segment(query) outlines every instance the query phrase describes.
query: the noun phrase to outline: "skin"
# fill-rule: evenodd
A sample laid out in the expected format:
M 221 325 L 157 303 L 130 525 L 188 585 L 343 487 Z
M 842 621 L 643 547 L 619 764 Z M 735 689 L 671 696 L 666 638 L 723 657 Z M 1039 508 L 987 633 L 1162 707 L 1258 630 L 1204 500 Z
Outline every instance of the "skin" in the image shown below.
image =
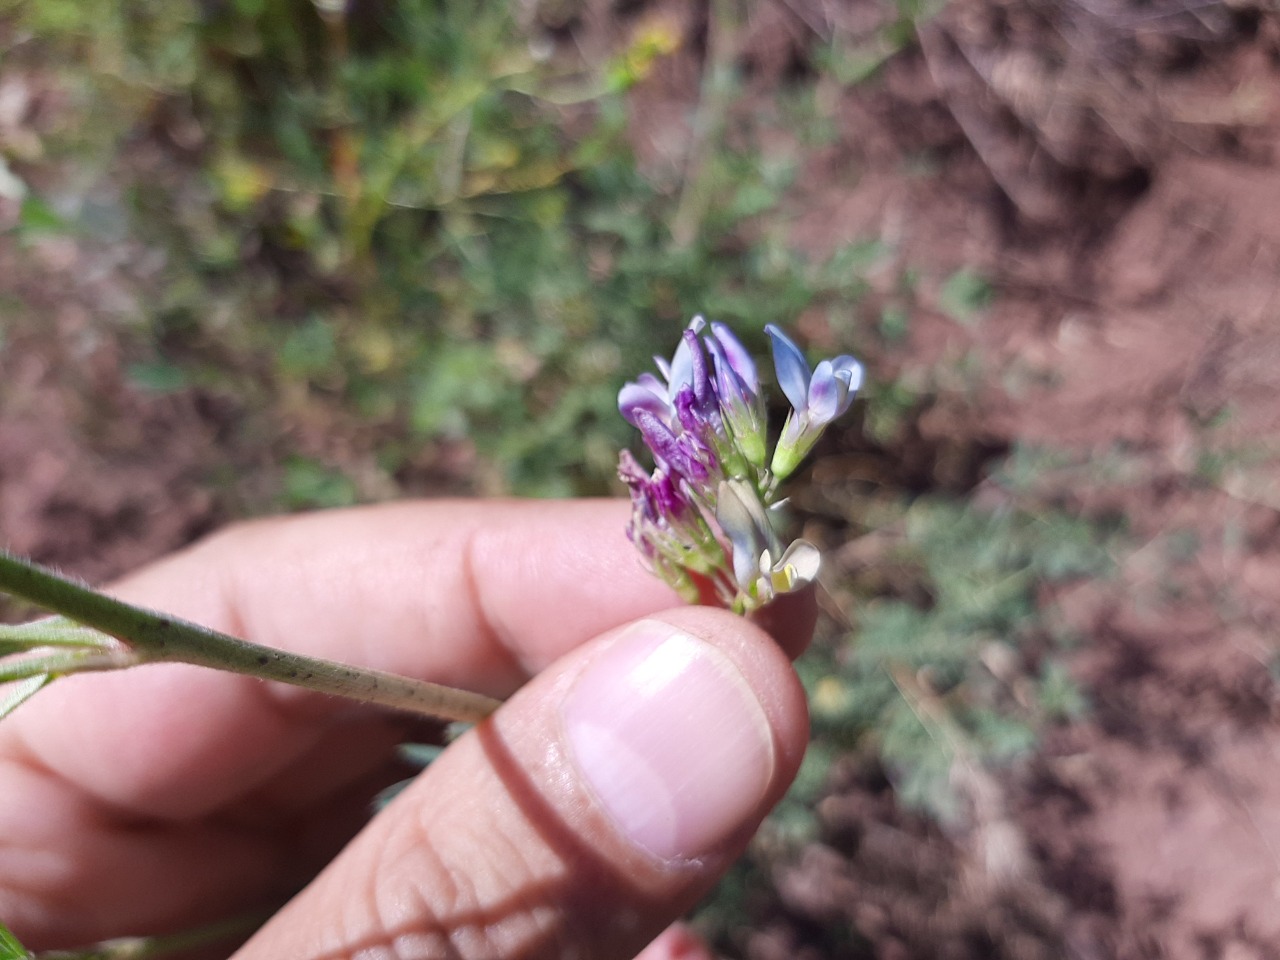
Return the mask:
M 368 821 L 369 798 L 408 773 L 395 759 L 394 745 L 424 734 L 423 722 L 294 689 L 181 664 L 61 679 L 0 726 L 0 917 L 32 949 L 63 948 L 116 936 L 184 930 L 253 908 L 281 908 L 236 958 L 570 957 L 665 960 L 708 958 L 707 949 L 674 921 L 714 885 L 791 782 L 808 740 L 803 693 L 788 661 L 807 644 L 815 614 L 811 595 L 792 596 L 753 625 L 720 609 L 680 606 L 668 589 L 642 570 L 623 534 L 627 505 L 612 501 L 411 503 L 257 522 L 233 527 L 116 584 L 109 592 L 254 641 L 511 698 L 492 719 L 458 741 L 382 814 Z M 691 860 L 664 863 L 634 849 L 590 802 L 559 747 L 558 704 L 567 684 L 623 627 L 640 618 L 662 620 L 712 644 L 738 668 L 764 709 L 776 759 L 763 800 L 712 849 Z

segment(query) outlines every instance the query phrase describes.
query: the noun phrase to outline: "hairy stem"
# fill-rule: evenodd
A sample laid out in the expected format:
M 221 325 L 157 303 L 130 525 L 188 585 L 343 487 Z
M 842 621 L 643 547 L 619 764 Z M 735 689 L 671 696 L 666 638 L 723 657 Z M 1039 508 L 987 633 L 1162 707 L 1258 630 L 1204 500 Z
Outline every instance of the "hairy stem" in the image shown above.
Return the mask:
M 0 590 L 52 611 L 123 641 L 133 649 L 136 662 L 183 662 L 281 682 L 381 706 L 450 720 L 474 723 L 491 714 L 500 703 L 495 699 L 455 688 L 261 646 L 165 614 L 145 610 L 107 596 L 9 554 L 0 552 Z

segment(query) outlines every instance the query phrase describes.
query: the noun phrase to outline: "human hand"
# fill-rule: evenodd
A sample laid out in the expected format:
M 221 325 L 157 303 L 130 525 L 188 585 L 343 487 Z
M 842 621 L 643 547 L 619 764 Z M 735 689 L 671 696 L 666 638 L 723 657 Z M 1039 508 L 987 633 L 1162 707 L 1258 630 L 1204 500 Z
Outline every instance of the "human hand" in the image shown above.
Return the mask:
M 63 947 L 119 935 L 181 930 L 283 899 L 324 869 L 240 950 L 237 960 L 309 960 L 322 957 L 625 958 L 633 956 L 711 888 L 794 777 L 808 736 L 803 694 L 784 653 L 761 629 L 722 610 L 674 606 L 674 595 L 640 568 L 623 533 L 626 505 L 602 502 L 404 504 L 253 523 L 231 529 L 117 584 L 114 595 L 262 643 L 511 698 L 492 718 L 459 739 L 379 816 L 363 824 L 375 791 L 400 777 L 393 746 L 411 736 L 415 721 L 294 689 L 180 664 L 60 680 L 0 725 L 0 915 L 31 948 Z M 812 600 L 802 597 L 772 631 L 787 650 L 797 653 L 813 628 Z M 669 935 L 644 957 L 674 957 L 683 941 Z

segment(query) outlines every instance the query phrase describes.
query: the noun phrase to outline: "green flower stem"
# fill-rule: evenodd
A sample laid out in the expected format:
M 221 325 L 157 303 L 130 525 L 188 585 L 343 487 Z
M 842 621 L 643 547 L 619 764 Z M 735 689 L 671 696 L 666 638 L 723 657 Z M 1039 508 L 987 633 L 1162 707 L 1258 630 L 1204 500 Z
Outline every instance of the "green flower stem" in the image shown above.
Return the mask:
M 103 942 L 84 950 L 66 951 L 48 951 L 34 955 L 33 960 L 149 960 L 175 953 L 185 953 L 194 949 L 219 943 L 235 938 L 243 938 L 261 926 L 268 918 L 267 914 L 255 913 L 226 920 L 188 931 L 160 936 L 122 938 Z
M 7 716 L 51 682 L 54 678 L 49 674 L 37 674 L 25 679 L 4 683 L 3 688 L 0 692 L 0 720 Z M 8 960 L 4 953 L 0 949 L 0 960 Z
M 492 713 L 501 702 L 485 696 L 450 687 L 274 649 L 244 641 L 165 614 L 148 611 L 104 595 L 7 553 L 0 552 L 0 590 L 52 611 L 123 641 L 131 648 L 131 665 L 152 662 L 183 662 L 276 681 L 394 709 L 456 721 L 475 723 Z

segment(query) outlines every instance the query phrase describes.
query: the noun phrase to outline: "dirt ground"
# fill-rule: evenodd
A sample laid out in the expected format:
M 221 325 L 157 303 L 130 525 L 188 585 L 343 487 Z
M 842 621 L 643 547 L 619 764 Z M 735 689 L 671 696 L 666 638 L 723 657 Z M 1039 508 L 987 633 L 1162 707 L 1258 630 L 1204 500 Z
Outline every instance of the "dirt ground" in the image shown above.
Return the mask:
M 834 201 L 816 196 L 802 237 L 821 246 L 861 219 L 871 231 L 897 228 L 903 249 L 941 268 L 975 264 L 1000 284 L 998 303 L 976 330 L 925 320 L 912 339 L 918 357 L 975 347 L 992 388 L 975 417 L 944 416 L 924 430 L 1073 451 L 1084 465 L 1118 457 L 1129 465 L 1114 478 L 1080 468 L 1041 478 L 1047 500 L 1089 516 L 1121 515 L 1138 540 L 1114 584 L 1090 584 L 1055 598 L 1086 638 L 1072 665 L 1094 702 L 1092 718 L 1051 738 L 1037 759 L 1008 780 L 979 789 L 973 826 L 953 843 L 946 899 L 929 898 L 937 850 L 920 853 L 918 902 L 878 891 L 888 866 L 862 852 L 874 830 L 903 829 L 901 814 L 856 792 L 834 806 L 829 819 L 838 836 L 844 818 L 862 818 L 846 860 L 815 849 L 813 869 L 842 883 L 839 906 L 880 956 L 1250 957 L 1280 955 L 1280 744 L 1273 673 L 1280 565 L 1274 461 L 1280 408 L 1275 392 L 1280 194 L 1277 172 L 1277 22 L 1271 12 L 1243 7 L 1116 4 L 1038 9 L 974 1 L 954 3 L 922 30 L 920 48 L 889 63 L 879 93 L 849 99 L 842 145 L 867 168 L 861 184 Z M 939 178 L 926 184 L 897 174 L 904 156 L 925 146 L 953 151 Z M 904 107 L 930 121 L 902 123 Z
M 1042 501 L 1092 517 L 1123 517 L 1136 542 L 1113 581 L 1082 585 L 1052 597 L 1082 636 L 1071 665 L 1094 705 L 1086 721 L 1055 731 L 1034 759 L 999 777 L 963 770 L 974 813 L 965 829 L 948 832 L 900 808 L 878 770 L 840 769 L 819 809 L 822 838 L 775 871 L 776 894 L 744 948 L 751 960 L 867 955 L 888 958 L 1242 958 L 1280 956 L 1280 765 L 1275 630 L 1280 621 L 1280 398 L 1274 388 L 1280 363 L 1280 16 L 1256 4 L 1110 0 L 1055 4 L 954 0 L 865 85 L 818 90 L 832 105 L 838 136 L 809 155 L 790 202 L 797 245 L 818 254 L 864 236 L 888 239 L 902 261 L 925 266 L 908 344 L 869 360 L 887 374 L 971 351 L 981 359 L 985 385 L 973 403 L 933 408 L 919 423 L 934 451 L 1040 445 L 1071 453 L 1077 463 L 1038 477 Z M 0 527 L 10 548 L 98 579 L 185 542 L 222 519 L 202 480 L 219 455 L 219 428 L 234 411 L 210 409 L 194 393 L 142 398 L 126 386 L 110 343 L 92 341 L 84 317 L 132 287 L 110 268 L 87 274 L 55 247 L 33 258 L 0 236 L 0 275 L 42 296 L 58 340 L 90 372 L 72 384 L 45 337 L 11 339 L 0 354 Z M 759 3 L 737 40 L 750 83 L 765 91 L 791 79 L 815 31 L 870 37 L 883 25 L 884 6 L 869 0 Z M 636 93 L 637 148 L 663 163 L 663 131 L 681 126 L 697 95 L 699 44 L 689 44 Z M 998 296 L 978 323 L 958 324 L 937 305 L 940 280 L 965 265 L 994 280 Z M 830 333 L 819 315 L 799 318 L 802 333 L 818 343 Z M 706 27 L 697 14 L 669 5 L 691 36 Z M 830 929 L 849 938 L 834 954 Z M 616 28 L 597 20 L 600 43 Z

